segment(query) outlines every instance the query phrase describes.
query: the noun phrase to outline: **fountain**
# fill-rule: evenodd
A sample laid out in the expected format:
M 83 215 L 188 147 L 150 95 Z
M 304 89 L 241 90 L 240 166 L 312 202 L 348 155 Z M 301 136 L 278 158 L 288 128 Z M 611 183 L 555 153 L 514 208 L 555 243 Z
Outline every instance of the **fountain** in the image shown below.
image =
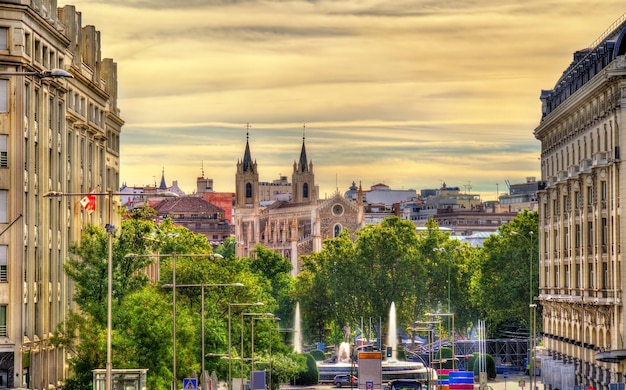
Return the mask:
M 436 371 L 420 362 L 401 361 L 397 360 L 397 349 L 398 345 L 396 313 L 395 304 L 392 301 L 389 313 L 389 318 L 387 340 L 386 346 L 392 348 L 392 356 L 381 362 L 383 382 L 387 382 L 393 379 L 416 379 L 424 383 L 428 382 L 432 385 L 436 384 L 437 378 Z M 337 359 L 333 362 L 318 362 L 318 367 L 320 382 L 332 382 L 334 375 L 344 374 L 346 375 L 358 372 L 358 364 L 351 361 L 351 347 L 349 343 L 349 334 L 345 341 L 339 345 L 335 355 Z
M 301 322 L 299 302 L 296 302 L 294 317 L 293 345 L 295 353 L 302 353 L 302 341 Z

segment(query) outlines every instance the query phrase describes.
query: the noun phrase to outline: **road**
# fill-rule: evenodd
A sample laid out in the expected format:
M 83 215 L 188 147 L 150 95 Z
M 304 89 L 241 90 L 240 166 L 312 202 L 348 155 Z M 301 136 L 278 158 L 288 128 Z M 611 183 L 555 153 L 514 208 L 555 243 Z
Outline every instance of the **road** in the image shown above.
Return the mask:
M 496 379 L 488 381 L 487 386 L 488 386 L 487 390 L 531 390 L 529 375 L 522 375 L 515 373 L 509 373 L 506 379 L 503 374 L 498 374 Z M 336 389 L 330 384 L 320 385 L 315 386 L 293 386 L 285 385 L 281 386 L 281 390 L 302 390 L 306 389 L 317 390 L 327 390 Z M 541 377 L 537 377 L 536 389 L 542 389 Z M 480 390 L 479 383 L 475 383 L 474 388 L 476 390 Z M 344 387 L 343 390 L 348 390 L 348 387 Z

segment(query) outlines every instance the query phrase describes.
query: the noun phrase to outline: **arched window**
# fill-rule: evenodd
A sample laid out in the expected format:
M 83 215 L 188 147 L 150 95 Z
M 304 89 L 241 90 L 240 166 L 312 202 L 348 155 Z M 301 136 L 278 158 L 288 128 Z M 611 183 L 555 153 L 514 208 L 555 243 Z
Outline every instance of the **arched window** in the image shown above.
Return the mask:
M 309 196 L 309 192 L 308 183 L 304 183 L 303 186 L 303 198 L 308 198 Z
M 340 224 L 336 224 L 334 227 L 334 237 L 338 237 L 340 233 L 342 228 Z
M 246 198 L 252 198 L 252 184 L 250 183 L 246 183 Z

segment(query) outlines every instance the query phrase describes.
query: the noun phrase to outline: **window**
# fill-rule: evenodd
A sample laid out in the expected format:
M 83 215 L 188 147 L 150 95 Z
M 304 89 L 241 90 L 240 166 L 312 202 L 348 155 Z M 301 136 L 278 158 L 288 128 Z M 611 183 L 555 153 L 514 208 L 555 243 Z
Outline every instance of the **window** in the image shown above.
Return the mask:
M 8 253 L 8 246 L 6 245 L 0 245 L 0 282 L 7 282 L 8 280 L 7 263 L 8 263 L 7 259 Z
M 0 336 L 2 336 L 6 337 L 7 335 L 7 305 L 0 305 Z
M 308 198 L 309 196 L 309 190 L 308 183 L 304 183 L 303 186 L 303 198 Z
M 601 184 L 601 199 L 602 201 L 606 201 L 607 199 L 607 183 L 606 181 L 602 181 Z
M 0 190 L 0 223 L 8 223 L 8 191 L 6 190 Z
M 0 80 L 0 113 L 8 113 L 8 80 L 4 79 Z
M 0 135 L 0 168 L 8 168 L 8 153 L 7 140 L 8 136 L 6 135 Z
M 0 50 L 8 50 L 8 28 L 4 27 L 0 27 Z
M 559 266 L 554 266 L 554 287 L 560 287 L 559 281 L 560 275 L 559 270 Z
M 252 198 L 252 184 L 250 183 L 246 183 L 245 194 L 246 192 L 246 198 Z
M 609 272 L 608 265 L 605 261 L 605 263 L 603 263 L 603 283 L 602 288 L 604 289 L 608 289 L 609 287 Z
M 594 267 L 592 263 L 591 263 L 589 264 L 588 265 L 588 288 L 593 289 L 594 287 Z

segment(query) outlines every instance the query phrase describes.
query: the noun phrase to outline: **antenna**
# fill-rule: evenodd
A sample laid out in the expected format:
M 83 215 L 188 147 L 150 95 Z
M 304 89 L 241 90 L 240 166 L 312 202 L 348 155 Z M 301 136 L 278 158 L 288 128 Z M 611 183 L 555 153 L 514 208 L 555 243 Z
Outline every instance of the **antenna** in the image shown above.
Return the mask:
M 251 126 L 249 123 L 246 123 L 246 139 L 248 142 L 249 138 L 249 133 Z

